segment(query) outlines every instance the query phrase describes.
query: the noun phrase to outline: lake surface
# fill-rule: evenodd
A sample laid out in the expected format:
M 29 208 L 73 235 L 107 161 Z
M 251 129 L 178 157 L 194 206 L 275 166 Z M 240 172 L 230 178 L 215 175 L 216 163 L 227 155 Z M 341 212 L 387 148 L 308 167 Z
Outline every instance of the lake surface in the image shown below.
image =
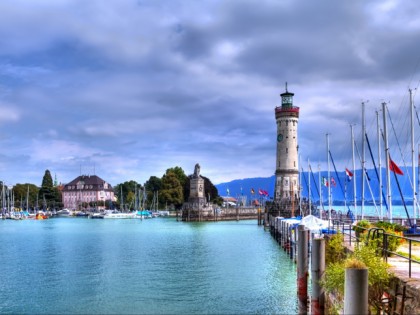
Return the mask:
M 81 218 L 55 218 L 43 221 L 27 220 L 20 221 L 0 220 L 0 259 L 1 265 L 0 298 L 0 313 L 75 314 L 263 314 L 296 314 L 296 265 L 292 263 L 267 231 L 257 225 L 255 221 L 191 223 L 179 222 L 172 218 L 158 218 L 146 220 L 96 220 Z

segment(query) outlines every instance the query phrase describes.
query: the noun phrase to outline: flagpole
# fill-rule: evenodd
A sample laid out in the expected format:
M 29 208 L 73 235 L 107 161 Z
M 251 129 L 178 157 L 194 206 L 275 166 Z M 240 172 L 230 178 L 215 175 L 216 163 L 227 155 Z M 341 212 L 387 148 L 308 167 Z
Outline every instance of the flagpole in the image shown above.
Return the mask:
M 414 103 L 413 99 L 412 90 L 410 89 L 409 88 L 410 100 L 411 123 L 411 139 L 412 159 L 412 163 L 413 189 L 413 211 L 414 225 L 416 225 L 416 209 L 417 199 L 416 194 L 417 196 L 416 187 L 416 175 L 415 158 L 414 137 Z
M 302 174 L 303 176 L 302 172 L 299 172 L 299 211 L 302 212 Z M 299 165 L 301 165 L 301 160 L 300 162 L 301 157 L 300 153 L 298 157 L 299 161 Z
M 320 206 L 319 210 L 320 212 L 322 208 L 323 210 L 322 201 L 322 191 L 321 180 L 321 176 L 320 163 L 318 163 L 318 178 L 319 192 L 320 192 L 319 194 L 320 198 L 319 202 Z M 319 216 L 322 220 L 322 216 L 320 215 Z
M 393 223 L 392 198 L 391 193 L 392 193 L 391 189 L 390 174 L 390 167 L 389 169 L 390 161 L 389 153 L 388 140 L 387 128 L 386 109 L 386 104 L 384 101 L 382 104 L 383 114 L 384 136 L 385 147 L 386 163 L 386 167 L 387 189 L 387 200 L 389 207 L 389 219 L 391 223 Z
M 329 183 L 330 179 L 330 167 L 329 148 L 329 135 L 327 132 L 326 136 L 327 148 L 327 183 Z M 332 209 L 331 200 L 331 186 L 332 185 L 328 184 L 328 198 L 329 212 L 328 219 L 330 222 L 331 218 L 331 207 Z
M 311 186 L 310 171 L 308 170 L 308 187 L 309 203 L 309 215 L 311 215 Z M 309 170 L 310 168 L 310 162 L 308 157 L 308 168 Z
M 354 142 L 354 137 L 353 126 L 355 126 L 351 124 L 350 126 L 351 128 L 351 135 L 352 153 L 353 171 L 353 195 L 354 201 L 355 217 L 356 222 L 357 220 L 357 199 L 356 180 L 356 170 L 355 161 Z
M 380 131 L 379 112 L 377 111 L 376 110 L 377 130 L 378 152 L 378 156 L 379 176 L 379 186 L 380 192 L 379 190 L 379 195 L 380 213 L 382 219 L 383 217 L 383 202 L 382 197 L 383 187 L 382 183 L 381 156 L 381 144 Z
M 362 102 L 362 181 L 361 190 L 362 188 L 361 195 L 362 202 L 361 205 L 361 215 L 362 221 L 364 218 L 364 212 L 365 192 L 365 176 L 366 178 L 365 171 L 365 136 L 366 132 L 365 121 L 365 102 Z

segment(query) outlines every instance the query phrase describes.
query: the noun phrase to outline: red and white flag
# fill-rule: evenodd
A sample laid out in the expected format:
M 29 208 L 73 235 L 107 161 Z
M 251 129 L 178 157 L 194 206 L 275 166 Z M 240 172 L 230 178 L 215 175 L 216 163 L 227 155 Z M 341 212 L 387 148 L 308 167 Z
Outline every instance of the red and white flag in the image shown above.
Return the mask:
M 348 182 L 349 181 L 351 181 L 353 176 L 353 173 L 349 170 L 346 168 L 345 172 L 346 172 Z

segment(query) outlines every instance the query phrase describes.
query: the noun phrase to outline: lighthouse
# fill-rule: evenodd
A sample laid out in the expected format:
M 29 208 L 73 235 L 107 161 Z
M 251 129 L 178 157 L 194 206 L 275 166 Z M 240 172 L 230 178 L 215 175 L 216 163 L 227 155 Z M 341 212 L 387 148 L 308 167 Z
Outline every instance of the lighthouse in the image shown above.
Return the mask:
M 274 198 L 277 203 L 284 203 L 293 204 L 297 202 L 300 195 L 299 186 L 298 147 L 298 136 L 297 132 L 298 128 L 299 112 L 299 107 L 293 106 L 293 98 L 294 94 L 288 91 L 286 82 L 285 92 L 281 94 L 281 106 L 275 107 L 275 116 L 277 127 L 276 143 L 277 142 L 275 175 L 276 179 L 275 186 L 275 193 Z

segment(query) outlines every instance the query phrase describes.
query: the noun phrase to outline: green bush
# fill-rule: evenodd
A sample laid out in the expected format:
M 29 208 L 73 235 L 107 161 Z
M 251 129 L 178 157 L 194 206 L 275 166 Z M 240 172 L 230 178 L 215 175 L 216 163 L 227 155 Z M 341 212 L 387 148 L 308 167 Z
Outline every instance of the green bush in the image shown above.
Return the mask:
M 375 309 L 377 314 L 382 307 L 380 302 L 384 291 L 388 286 L 392 275 L 387 264 L 381 257 L 376 254 L 376 248 L 375 244 L 364 244 L 362 243 L 356 247 L 354 253 L 348 256 L 347 259 L 332 261 L 327 265 L 324 277 L 321 282 L 321 284 L 327 293 L 334 294 L 335 300 L 333 307 L 336 310 L 342 308 L 344 299 L 345 273 L 346 266 L 352 266 L 356 264 L 361 266 L 364 265 L 368 268 L 369 298 L 369 302 Z M 326 258 L 329 251 L 336 252 L 338 247 L 334 240 L 333 242 L 328 242 L 326 246 Z M 333 244 L 333 249 L 329 249 L 330 244 Z M 341 257 L 338 255 L 332 255 L 332 257 Z
M 326 243 L 325 262 L 327 267 L 330 263 L 341 262 L 346 258 L 346 254 L 345 251 L 343 234 L 339 233 L 337 233 L 326 239 Z
M 356 225 L 353 226 L 353 229 L 356 233 L 358 237 L 361 234 L 365 233 L 368 229 L 372 227 L 372 224 L 367 220 L 364 219 L 357 222 Z

